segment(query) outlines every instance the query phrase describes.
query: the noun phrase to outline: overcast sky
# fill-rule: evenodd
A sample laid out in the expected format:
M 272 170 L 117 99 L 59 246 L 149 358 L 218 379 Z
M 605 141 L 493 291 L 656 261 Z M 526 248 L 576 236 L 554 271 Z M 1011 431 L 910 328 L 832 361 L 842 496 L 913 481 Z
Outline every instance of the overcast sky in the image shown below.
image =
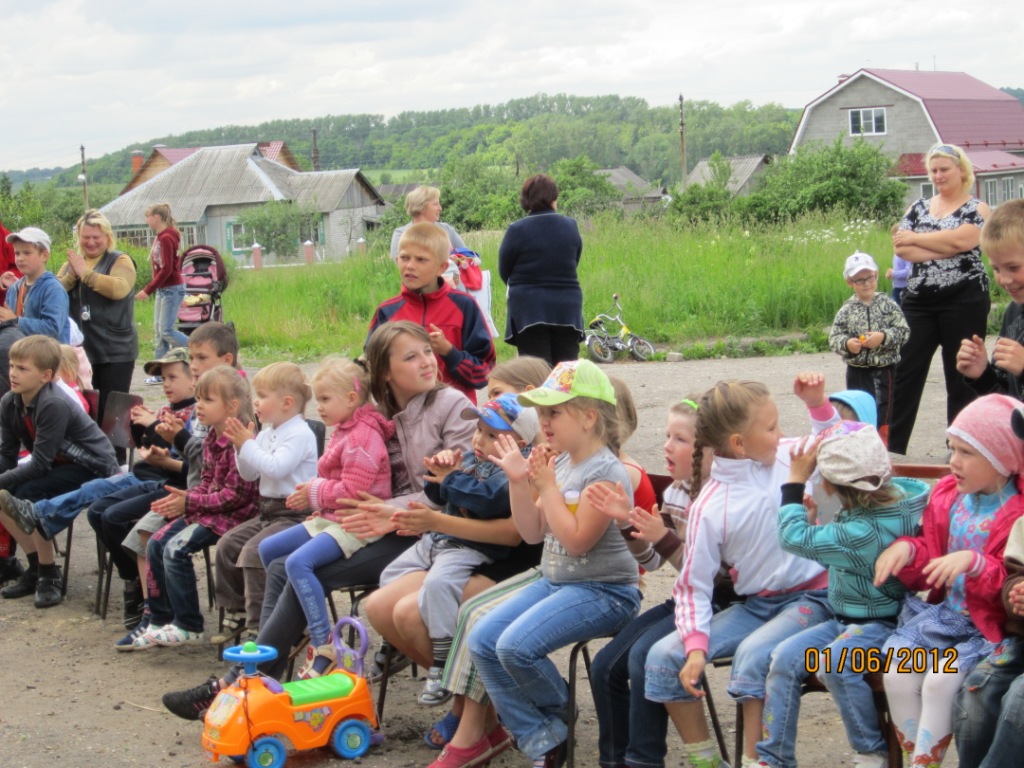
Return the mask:
M 81 143 L 91 157 L 156 137 L 215 126 L 346 113 L 384 114 L 496 103 L 541 92 L 586 95 L 614 94 L 644 97 L 651 105 L 673 104 L 678 94 L 730 104 L 741 100 L 801 107 L 836 83 L 836 77 L 862 67 L 964 71 L 996 87 L 1024 87 L 1024 19 L 1019 0 L 904 2 L 885 0 L 712 0 L 648 0 L 639 3 L 616 0 L 433 0 L 277 0 L 162 0 L 0 0 L 4 31 L 0 44 L 0 108 L 3 112 L 0 169 L 65 166 L 77 163 Z

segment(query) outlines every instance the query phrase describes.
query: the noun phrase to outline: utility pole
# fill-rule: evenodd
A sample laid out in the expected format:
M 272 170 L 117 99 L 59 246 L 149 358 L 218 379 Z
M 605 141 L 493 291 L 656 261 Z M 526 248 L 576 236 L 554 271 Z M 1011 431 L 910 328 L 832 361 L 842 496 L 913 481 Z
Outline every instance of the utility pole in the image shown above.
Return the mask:
M 82 181 L 83 188 L 84 209 L 87 210 L 89 209 L 86 167 L 84 144 L 80 146 L 81 158 L 81 173 L 78 179 Z
M 312 166 L 314 171 L 320 171 L 320 161 L 317 140 L 317 128 L 312 128 L 312 147 L 311 158 Z
M 684 98 L 681 93 L 679 96 L 679 131 L 681 147 L 681 167 L 682 173 L 680 186 L 681 190 L 686 188 L 688 179 L 684 115 Z

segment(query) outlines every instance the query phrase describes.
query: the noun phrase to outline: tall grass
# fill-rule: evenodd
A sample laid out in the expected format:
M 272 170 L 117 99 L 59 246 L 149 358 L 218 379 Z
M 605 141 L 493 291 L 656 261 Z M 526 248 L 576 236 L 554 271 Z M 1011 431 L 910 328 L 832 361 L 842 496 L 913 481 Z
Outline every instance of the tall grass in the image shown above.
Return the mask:
M 891 263 L 891 242 L 886 228 L 870 222 L 851 223 L 838 218 L 812 218 L 788 227 L 748 229 L 732 224 L 685 228 L 666 222 L 608 216 L 581 224 L 584 246 L 579 275 L 584 290 L 586 319 L 610 306 L 612 293 L 619 293 L 629 327 L 666 349 L 715 338 L 762 337 L 812 330 L 819 334 L 851 292 L 841 277 L 844 259 L 857 249 L 873 254 L 883 272 Z M 398 270 L 386 255 L 356 255 L 340 263 L 233 272 L 231 285 L 224 298 L 225 318 L 234 322 L 247 356 L 309 359 L 333 352 L 355 354 L 361 350 L 372 314 L 379 302 L 399 292 Z M 504 287 L 497 275 L 497 254 L 502 232 L 466 234 L 467 243 L 481 254 L 493 277 L 493 316 L 500 330 L 505 319 Z M 500 357 L 514 353 L 499 341 Z M 879 290 L 890 289 L 883 278 Z

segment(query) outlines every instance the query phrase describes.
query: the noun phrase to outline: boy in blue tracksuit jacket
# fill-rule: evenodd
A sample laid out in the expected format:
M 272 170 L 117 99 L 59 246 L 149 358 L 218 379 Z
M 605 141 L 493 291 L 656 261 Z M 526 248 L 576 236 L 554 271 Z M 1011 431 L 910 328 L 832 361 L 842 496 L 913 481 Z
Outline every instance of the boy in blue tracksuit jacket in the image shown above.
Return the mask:
M 16 265 L 23 275 L 7 290 L 5 307 L 0 307 L 0 322 L 16 324 L 26 336 L 35 334 L 49 336 L 64 344 L 70 344 L 69 301 L 68 293 L 53 274 L 46 270 L 51 244 L 49 236 L 42 230 L 36 227 L 28 227 L 16 233 L 9 234 L 6 239 L 14 248 Z

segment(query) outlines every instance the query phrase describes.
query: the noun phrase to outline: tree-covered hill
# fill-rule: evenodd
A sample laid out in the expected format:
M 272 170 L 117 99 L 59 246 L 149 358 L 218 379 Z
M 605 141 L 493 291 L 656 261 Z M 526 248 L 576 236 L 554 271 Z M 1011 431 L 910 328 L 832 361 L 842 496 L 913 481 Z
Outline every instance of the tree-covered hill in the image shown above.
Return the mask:
M 478 155 L 483 162 L 528 172 L 548 168 L 558 160 L 586 155 L 599 167 L 626 165 L 646 179 L 672 185 L 681 177 L 678 105 L 651 107 L 644 99 L 612 95 L 591 97 L 540 94 L 499 104 L 455 109 L 401 113 L 389 119 L 372 114 L 328 115 L 319 118 L 276 120 L 253 126 L 225 126 L 151 139 L 86 162 L 91 183 L 125 183 L 130 175 L 130 152 L 137 149 L 148 153 L 155 144 L 177 147 L 229 144 L 284 139 L 306 168 L 311 167 L 312 131 L 316 128 L 321 169 L 441 169 L 451 156 Z M 755 106 L 745 101 L 726 107 L 707 100 L 686 103 L 686 138 L 689 169 L 716 150 L 728 155 L 784 152 L 788 149 L 800 112 L 773 104 Z M 59 186 L 75 185 L 79 167 L 64 170 L 56 179 Z

